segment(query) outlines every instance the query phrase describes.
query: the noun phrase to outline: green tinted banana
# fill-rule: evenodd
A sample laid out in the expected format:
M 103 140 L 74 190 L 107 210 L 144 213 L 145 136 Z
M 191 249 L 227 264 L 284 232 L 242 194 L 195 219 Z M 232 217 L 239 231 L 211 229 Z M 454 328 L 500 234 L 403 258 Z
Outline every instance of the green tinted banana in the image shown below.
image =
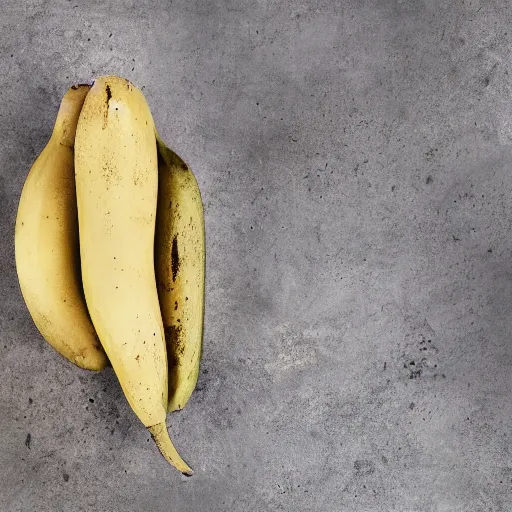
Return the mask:
M 165 340 L 154 271 L 154 241 L 158 186 L 157 154 L 153 120 L 148 106 L 141 92 L 127 80 L 112 76 L 97 78 L 88 95 L 79 117 L 75 145 L 75 162 L 82 276 L 85 296 L 92 320 L 130 406 L 150 432 L 163 456 L 183 473 L 192 475 L 192 471 L 179 455 L 171 442 L 166 426 L 168 387 L 168 372 Z
M 76 126 L 81 108 L 89 89 L 88 84 L 71 87 L 62 99 L 51 138 L 31 168 L 24 185 L 20 199 L 16 221 L 15 240 L 15 260 L 21 291 L 29 311 L 42 336 L 62 355 L 80 367 L 92 370 L 101 370 L 107 365 L 107 359 L 89 317 L 83 295 L 80 274 L 78 224 L 75 188 L 73 154 Z
M 167 147 L 157 134 L 157 143 L 159 170 L 158 202 L 155 241 L 155 273 L 165 333 L 169 371 L 169 395 L 168 410 L 173 411 L 184 408 L 197 383 L 202 347 L 204 307 L 205 261 L 205 239 L 203 209 L 199 187 L 192 171 L 179 156 Z

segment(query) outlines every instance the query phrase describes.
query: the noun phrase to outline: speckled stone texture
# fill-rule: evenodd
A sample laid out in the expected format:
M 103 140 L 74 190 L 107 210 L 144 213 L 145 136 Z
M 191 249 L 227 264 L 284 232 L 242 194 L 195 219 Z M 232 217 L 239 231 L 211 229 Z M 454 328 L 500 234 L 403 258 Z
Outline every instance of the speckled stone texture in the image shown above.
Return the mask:
M 512 98 L 512 5 L 507 1 L 359 0 L 336 1 L 162 0 L 1 0 L 0 15 L 0 510 L 7 512 L 199 512 L 512 512 Z M 103 74 L 124 75 L 144 90 L 163 138 L 194 168 L 204 198 L 207 235 L 207 298 L 204 357 L 198 388 L 185 410 L 168 416 L 171 436 L 197 474 L 188 480 L 168 466 L 129 407 L 111 370 L 96 374 L 74 368 L 44 342 L 31 321 L 19 291 L 14 264 L 13 232 L 18 198 L 28 169 L 49 138 L 60 99 L 70 85 Z

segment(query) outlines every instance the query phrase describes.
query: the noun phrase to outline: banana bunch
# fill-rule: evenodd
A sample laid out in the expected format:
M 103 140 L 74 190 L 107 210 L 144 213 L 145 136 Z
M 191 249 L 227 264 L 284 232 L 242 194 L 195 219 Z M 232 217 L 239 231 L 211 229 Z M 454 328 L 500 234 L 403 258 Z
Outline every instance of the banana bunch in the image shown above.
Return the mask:
M 26 179 L 19 202 L 15 234 L 15 259 L 21 291 L 34 322 L 44 339 L 62 355 L 81 368 L 100 371 L 110 363 L 132 409 L 148 430 L 165 459 L 185 475 L 193 473 L 172 444 L 166 426 L 167 412 L 184 408 L 197 383 L 202 347 L 204 309 L 205 243 L 203 209 L 200 192 L 195 177 L 183 160 L 164 144 L 157 132 L 150 110 L 141 91 L 126 79 L 114 76 L 101 76 L 91 85 L 71 86 L 62 100 L 50 140 L 33 165 Z

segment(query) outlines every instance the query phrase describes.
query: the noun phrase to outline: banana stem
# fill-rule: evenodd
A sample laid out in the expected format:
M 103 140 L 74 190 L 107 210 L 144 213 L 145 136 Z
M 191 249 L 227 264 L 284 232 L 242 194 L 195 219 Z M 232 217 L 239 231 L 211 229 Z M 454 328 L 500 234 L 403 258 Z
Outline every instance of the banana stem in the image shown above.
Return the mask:
M 174 446 L 169 436 L 165 421 L 151 427 L 147 427 L 160 452 L 165 459 L 172 465 L 182 473 L 187 476 L 192 476 L 194 473 L 192 469 L 184 462 Z

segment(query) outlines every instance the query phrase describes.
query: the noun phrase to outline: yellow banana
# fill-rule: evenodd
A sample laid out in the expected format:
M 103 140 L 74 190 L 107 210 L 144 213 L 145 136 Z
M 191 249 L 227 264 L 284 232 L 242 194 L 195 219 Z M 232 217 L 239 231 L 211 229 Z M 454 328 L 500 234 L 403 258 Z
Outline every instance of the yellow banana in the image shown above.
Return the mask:
M 86 300 L 94 326 L 132 409 L 150 432 L 163 456 L 182 473 L 193 474 L 191 470 L 178 454 L 171 441 L 166 426 L 166 412 L 168 392 L 168 373 L 165 341 L 154 272 L 154 241 L 158 180 L 157 154 L 153 120 L 148 106 L 141 92 L 127 80 L 112 76 L 105 76 L 97 79 L 86 98 L 78 122 L 75 147 L 75 162 L 82 276 Z
M 205 241 L 203 208 L 199 187 L 193 173 L 183 160 L 164 144 L 156 133 L 159 169 L 158 201 L 155 240 L 155 273 L 165 333 L 169 371 L 169 392 L 168 411 L 180 410 L 185 406 L 197 383 L 202 347 L 204 308 L 205 259 Z
M 16 221 L 15 240 L 15 259 L 21 291 L 29 311 L 42 336 L 62 355 L 80 367 L 92 370 L 101 370 L 107 365 L 107 359 L 88 315 L 81 284 L 78 239 L 78 224 L 74 175 L 73 148 L 78 117 L 89 88 L 87 84 L 68 89 L 61 103 L 51 138 L 31 168 L 24 185 L 20 199 Z

